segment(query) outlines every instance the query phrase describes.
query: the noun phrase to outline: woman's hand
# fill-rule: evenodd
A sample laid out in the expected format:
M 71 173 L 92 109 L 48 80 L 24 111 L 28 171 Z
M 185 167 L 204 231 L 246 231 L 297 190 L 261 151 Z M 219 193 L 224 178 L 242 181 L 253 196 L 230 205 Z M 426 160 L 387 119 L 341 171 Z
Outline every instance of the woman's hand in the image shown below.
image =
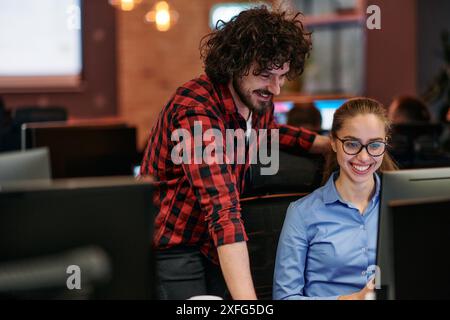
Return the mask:
M 362 290 L 352 294 L 348 295 L 339 296 L 338 300 L 366 300 L 366 295 L 374 293 L 373 292 L 373 286 L 369 285 L 366 285 Z

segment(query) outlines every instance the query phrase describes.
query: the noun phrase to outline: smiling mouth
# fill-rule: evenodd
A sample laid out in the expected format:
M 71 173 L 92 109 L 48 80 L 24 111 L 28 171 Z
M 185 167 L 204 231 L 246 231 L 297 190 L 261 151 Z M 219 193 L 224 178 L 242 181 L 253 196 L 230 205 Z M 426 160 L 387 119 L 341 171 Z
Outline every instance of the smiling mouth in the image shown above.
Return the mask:
M 366 165 L 358 165 L 351 163 L 351 166 L 354 172 L 356 172 L 358 174 L 366 174 L 370 169 L 373 165 L 374 164 Z
M 273 95 L 270 93 L 257 90 L 256 92 L 255 90 L 256 95 L 264 100 L 268 100 L 272 99 Z

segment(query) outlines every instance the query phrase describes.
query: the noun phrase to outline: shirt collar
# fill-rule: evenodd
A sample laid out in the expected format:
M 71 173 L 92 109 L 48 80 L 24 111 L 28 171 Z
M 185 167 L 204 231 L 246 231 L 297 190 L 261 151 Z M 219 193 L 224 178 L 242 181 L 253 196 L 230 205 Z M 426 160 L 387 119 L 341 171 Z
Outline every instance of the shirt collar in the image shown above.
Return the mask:
M 336 178 L 338 177 L 339 171 L 334 171 L 326 183 L 324 187 L 324 193 L 323 197 L 325 205 L 326 204 L 330 204 L 339 201 L 343 203 L 345 203 L 345 202 L 340 196 L 336 189 L 335 182 Z M 381 184 L 379 175 L 376 173 L 374 173 L 375 179 L 375 192 L 371 200 L 371 204 L 372 203 L 376 202 L 379 198 Z

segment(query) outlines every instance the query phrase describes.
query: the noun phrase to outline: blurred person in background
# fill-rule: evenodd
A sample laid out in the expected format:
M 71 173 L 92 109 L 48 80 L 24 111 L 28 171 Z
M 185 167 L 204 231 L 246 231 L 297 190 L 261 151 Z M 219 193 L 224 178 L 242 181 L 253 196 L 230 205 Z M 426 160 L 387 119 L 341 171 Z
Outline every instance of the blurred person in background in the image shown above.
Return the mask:
M 321 132 L 322 118 L 320 112 L 312 102 L 309 103 L 296 103 L 292 109 L 288 112 L 287 119 L 287 124 L 291 126 L 298 127 L 302 127 L 315 132 Z
M 388 116 L 393 125 L 402 124 L 427 123 L 431 122 L 431 115 L 429 109 L 425 103 L 421 100 L 415 97 L 411 96 L 399 96 L 393 100 L 391 104 L 388 109 Z

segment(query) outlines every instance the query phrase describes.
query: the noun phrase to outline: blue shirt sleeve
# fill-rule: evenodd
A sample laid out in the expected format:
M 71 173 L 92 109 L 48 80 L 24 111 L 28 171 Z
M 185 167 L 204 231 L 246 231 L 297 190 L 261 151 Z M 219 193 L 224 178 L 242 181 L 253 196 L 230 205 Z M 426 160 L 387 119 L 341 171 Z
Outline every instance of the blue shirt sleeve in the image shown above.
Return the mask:
M 308 243 L 307 229 L 300 214 L 306 207 L 301 205 L 302 202 L 294 202 L 289 206 L 283 226 L 278 245 L 275 265 L 273 289 L 273 299 L 278 300 L 335 300 L 339 296 L 321 297 L 308 297 L 304 295 L 305 277 L 305 268 L 309 244 Z

